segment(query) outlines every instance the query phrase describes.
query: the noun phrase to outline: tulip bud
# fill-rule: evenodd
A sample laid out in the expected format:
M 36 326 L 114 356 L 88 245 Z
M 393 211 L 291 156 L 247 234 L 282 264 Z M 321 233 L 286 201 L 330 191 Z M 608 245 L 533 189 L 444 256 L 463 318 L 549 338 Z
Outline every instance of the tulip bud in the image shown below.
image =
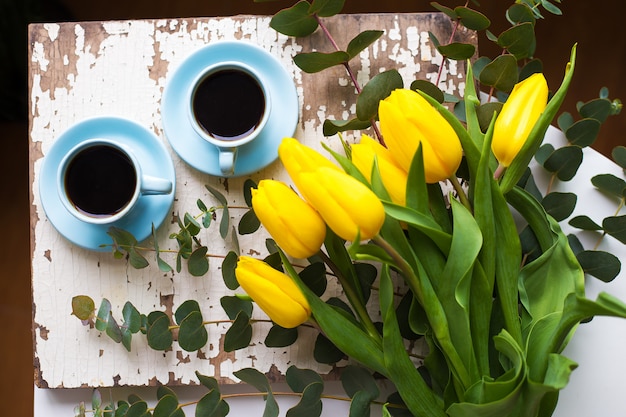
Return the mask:
M 352 152 L 352 161 L 362 174 L 371 182 L 371 175 L 375 157 L 377 159 L 378 167 L 383 184 L 393 202 L 399 205 L 406 205 L 406 198 L 407 172 L 400 167 L 393 157 L 389 150 L 367 135 L 362 135 L 360 142 L 351 146 Z
M 279 246 L 290 256 L 297 258 L 307 258 L 317 253 L 324 240 L 326 232 L 326 225 L 320 215 L 306 202 L 302 199 L 288 186 L 282 182 L 273 180 L 263 180 L 258 183 L 258 188 L 252 190 L 252 206 L 257 217 Z
M 285 328 L 293 328 L 305 322 L 311 314 L 311 309 L 305 297 L 297 286 L 289 276 L 273 268 L 266 263 L 250 257 L 240 257 L 235 270 L 236 277 L 240 285 L 262 310 L 277 324 Z
M 284 138 L 279 146 L 278 151 L 279 156 L 285 168 L 294 181 L 296 181 L 297 174 L 303 172 L 310 172 L 315 170 L 320 167 L 327 167 L 341 172 L 340 168 L 317 151 L 302 144 L 293 138 Z
M 441 114 L 424 98 L 417 92 L 406 89 L 396 89 L 385 99 L 380 102 L 379 111 L 380 127 L 387 146 L 394 158 L 403 169 L 408 172 L 413 158 L 421 142 L 422 146 L 425 176 L 428 183 L 435 183 L 446 179 L 454 175 L 460 164 L 463 152 L 459 139 L 454 130 Z
M 321 167 L 314 171 L 300 174 L 299 179 L 299 189 L 307 200 L 320 214 L 330 229 L 343 239 L 353 241 L 357 238 L 357 233 L 362 240 L 369 239 L 377 235 L 385 219 L 384 207 L 376 195 L 364 184 L 343 172 L 326 167 Z
M 536 73 L 516 84 L 498 116 L 495 123 L 492 144 L 492 150 L 501 166 L 508 167 L 516 156 L 526 141 L 532 129 L 547 105 L 548 97 L 548 88 L 546 78 L 540 73 Z

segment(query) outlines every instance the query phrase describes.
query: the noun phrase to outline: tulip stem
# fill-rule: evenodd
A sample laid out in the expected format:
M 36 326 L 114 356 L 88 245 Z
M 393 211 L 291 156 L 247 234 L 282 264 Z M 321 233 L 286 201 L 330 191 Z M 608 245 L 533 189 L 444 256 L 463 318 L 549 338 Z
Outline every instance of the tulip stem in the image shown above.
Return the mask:
M 453 174 L 449 179 L 455 190 L 461 203 L 471 212 L 469 213 L 473 212 L 473 210 L 470 202 L 464 190 L 458 180 Z
M 349 302 L 352 306 L 357 316 L 367 332 L 372 338 L 378 342 L 382 343 L 382 339 L 380 334 L 372 321 L 364 304 L 356 289 L 351 285 L 331 258 L 322 251 L 319 251 L 319 255 L 329 267 L 340 283 Z

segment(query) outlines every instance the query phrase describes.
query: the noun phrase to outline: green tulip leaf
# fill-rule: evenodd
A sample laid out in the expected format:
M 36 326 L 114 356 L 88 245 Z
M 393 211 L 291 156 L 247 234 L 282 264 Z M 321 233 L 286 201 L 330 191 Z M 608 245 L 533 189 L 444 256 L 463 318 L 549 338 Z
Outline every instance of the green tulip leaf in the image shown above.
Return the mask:
M 327 338 L 323 335 L 319 334 L 316 339 L 314 346 L 313 354 L 314 358 L 318 363 L 325 364 L 334 364 L 345 358 L 345 354 L 338 348 Z
M 527 22 L 524 23 L 518 24 L 505 31 L 498 36 L 498 45 L 507 50 L 511 54 L 515 56 L 516 60 L 523 59 L 533 55 L 536 43 L 533 23 Z
M 343 51 L 335 51 L 337 52 L 326 53 L 318 52 L 300 53 L 294 56 L 293 59 L 294 63 L 303 71 L 307 73 L 316 73 L 337 65 L 343 64 L 349 61 L 350 57 L 348 53 Z
M 309 265 L 299 273 L 299 275 L 303 282 L 312 290 L 314 294 L 321 297 L 325 292 L 327 287 L 327 283 L 325 265 L 321 262 L 316 262 Z
M 232 325 L 227 331 L 224 338 L 224 349 L 226 352 L 230 352 L 247 347 L 250 343 L 252 335 L 252 327 L 250 323 L 250 316 L 243 311 L 240 311 Z
M 205 246 L 201 246 L 192 252 L 188 260 L 188 270 L 191 275 L 197 277 L 202 276 L 208 272 L 209 266 L 209 261 L 207 256 L 208 248 Z
M 202 230 L 202 226 L 193 218 L 193 216 L 188 213 L 185 213 L 184 218 L 184 222 L 185 228 L 190 232 L 191 236 L 195 236 Z
M 222 214 L 220 224 L 220 235 L 222 239 L 225 239 L 228 233 L 229 229 L 229 216 L 228 203 L 226 199 L 223 194 L 209 185 L 205 185 L 205 188 L 220 202 L 222 210 Z
M 514 25 L 528 22 L 534 24 L 536 20 L 531 9 L 525 4 L 519 3 L 513 5 L 507 9 L 506 15 L 507 19 L 510 23 Z
M 567 112 L 563 112 L 558 118 L 557 120 L 557 124 L 559 128 L 560 129 L 564 132 L 572 125 L 574 124 L 574 119 L 571 113 Z
M 252 317 L 253 306 L 252 302 L 248 299 L 243 299 L 236 296 L 224 296 L 220 299 L 220 303 L 230 320 L 235 320 L 240 312 L 244 312 L 248 317 Z
M 601 125 L 600 121 L 590 118 L 586 118 L 577 121 L 570 126 L 565 130 L 565 134 L 570 143 L 582 147 L 586 147 L 592 145 L 599 133 Z
M 468 8 L 469 7 L 457 6 L 454 10 L 460 20 L 462 25 L 466 27 L 467 29 L 477 31 L 481 31 L 487 29 L 491 25 L 491 21 L 483 14 L 475 10 Z
M 616 256 L 608 252 L 602 251 L 592 251 L 589 250 L 578 253 L 576 256 L 581 266 L 586 273 L 595 277 L 604 282 L 611 282 L 619 273 L 621 269 L 621 262 Z
M 323 385 L 323 381 L 320 375 L 316 372 L 312 370 L 308 369 L 301 369 L 292 364 L 287 370 L 285 375 L 286 381 L 292 391 L 296 393 L 303 393 L 307 386 L 318 383 Z
M 626 147 L 624 146 L 616 146 L 612 151 L 612 157 L 615 162 L 622 168 L 626 171 Z
M 604 123 L 609 116 L 612 115 L 613 110 L 611 101 L 601 98 L 597 98 L 581 105 L 578 109 L 581 117 L 595 119 L 600 123 Z
M 501 91 L 510 92 L 518 80 L 517 60 L 512 54 L 502 54 L 484 67 L 480 73 L 479 79 L 481 83 L 487 86 L 493 87 Z
M 562 221 L 571 215 L 575 208 L 577 200 L 577 195 L 573 193 L 552 192 L 543 197 L 542 204 L 547 212 L 558 221 Z
M 469 59 L 474 55 L 476 51 L 476 47 L 474 45 L 465 43 L 454 42 L 445 45 L 441 45 L 437 46 L 437 50 L 445 57 L 454 60 L 465 60 Z
M 298 336 L 298 332 L 297 328 L 284 328 L 276 324 L 274 324 L 270 329 L 264 341 L 265 346 L 275 348 L 280 347 L 284 347 L 292 345 L 297 340 Z
M 245 368 L 238 371 L 233 372 L 234 376 L 240 379 L 244 382 L 256 388 L 259 392 L 266 393 L 266 403 L 263 415 L 265 417 L 277 417 L 279 412 L 279 407 L 273 395 L 270 384 L 266 376 L 257 370 L 252 368 Z
M 179 403 L 177 397 L 172 395 L 165 395 L 160 398 L 153 411 L 153 417 L 184 417 L 185 415 L 183 410 L 179 407 Z
M 370 400 L 371 401 L 379 397 L 380 391 L 372 374 L 364 368 L 359 366 L 349 365 L 344 368 L 341 374 L 341 382 L 344 390 L 350 398 L 354 397 L 358 392 L 363 392 L 367 393 Z
M 308 385 L 303 391 L 299 402 L 293 407 L 288 410 L 285 417 L 319 417 L 322 412 L 322 405 L 321 396 L 323 392 L 324 385 L 320 382 L 316 382 Z
M 92 298 L 88 296 L 84 295 L 79 295 L 72 298 L 72 314 L 76 316 L 80 320 L 89 320 L 93 316 L 95 309 L 95 304 Z
M 573 227 L 583 230 L 594 231 L 598 231 L 602 230 L 602 226 L 599 225 L 589 217 L 585 215 L 580 215 L 570 219 L 569 224 Z
M 260 227 L 261 223 L 252 208 L 244 213 L 239 222 L 238 227 L 238 233 L 241 235 L 254 234 Z
M 159 351 L 163 351 L 170 348 L 173 340 L 173 336 L 170 327 L 170 319 L 164 312 L 158 311 L 153 311 L 148 316 L 148 326 L 146 335 L 148 344 L 152 349 Z
M 238 257 L 237 253 L 233 251 L 229 251 L 222 263 L 221 271 L 223 280 L 227 288 L 231 290 L 235 290 L 239 288 L 239 284 L 236 278 L 235 271 L 237 265 Z
M 328 17 L 333 16 L 341 12 L 344 6 L 345 0 L 313 0 L 313 1 L 309 9 L 309 14 L 316 14 L 321 17 Z
M 194 312 L 201 312 L 199 304 L 196 300 L 187 300 L 181 304 L 176 310 L 174 314 L 174 319 L 176 323 L 180 325 L 185 318 L 190 314 Z
M 367 30 L 362 32 L 352 39 L 349 43 L 346 51 L 350 59 L 355 57 L 362 51 L 368 47 L 372 44 L 384 34 L 384 31 L 376 30 Z
M 412 82 L 410 86 L 410 90 L 419 90 L 427 94 L 432 97 L 440 103 L 443 103 L 445 99 L 444 93 L 435 85 L 427 80 L 423 80 L 419 79 Z
M 605 232 L 618 240 L 626 245 L 626 215 L 622 215 L 620 216 L 611 216 L 604 219 L 602 225 Z
M 309 13 L 310 4 L 307 0 L 302 0 L 291 7 L 277 12 L 272 18 L 269 26 L 278 32 L 288 36 L 299 37 L 307 36 L 313 33 L 318 28 L 318 23 L 314 16 Z
M 558 178 L 562 181 L 569 181 L 574 177 L 583 159 L 583 153 L 581 147 L 570 145 L 572 146 L 565 146 L 554 151 L 548 158 L 542 166 L 550 172 L 555 173 Z
M 366 129 L 372 125 L 369 120 L 365 121 L 356 118 L 349 120 L 334 120 L 326 119 L 323 124 L 323 136 L 332 136 L 340 132 L 348 131 L 353 130 L 362 130 Z
M 452 9 L 436 2 L 432 2 L 429 4 L 437 10 L 445 14 L 453 20 L 456 20 L 458 17 L 457 13 Z
M 356 110 L 357 116 L 359 120 L 369 120 L 375 118 L 377 114 L 379 102 L 389 96 L 393 90 L 403 88 L 403 81 L 402 77 L 397 70 L 393 69 L 378 74 L 371 79 L 363 88 L 361 93 L 357 99 Z
M 203 323 L 203 318 L 201 312 L 197 311 L 193 311 L 184 318 L 180 324 L 178 340 L 179 346 L 184 350 L 188 352 L 194 352 L 205 346 L 208 340 L 208 333 Z
M 594 176 L 591 180 L 592 184 L 600 190 L 611 195 L 620 199 L 623 198 L 626 187 L 626 181 L 612 174 L 601 174 Z

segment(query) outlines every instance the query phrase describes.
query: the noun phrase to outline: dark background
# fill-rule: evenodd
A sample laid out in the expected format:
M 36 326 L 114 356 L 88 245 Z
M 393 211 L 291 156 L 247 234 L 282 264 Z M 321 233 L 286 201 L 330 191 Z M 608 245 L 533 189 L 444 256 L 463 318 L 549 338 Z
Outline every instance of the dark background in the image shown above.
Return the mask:
M 119 0 L 97 1 L 73 0 L 0 0 L 0 224 L 3 241 L 0 246 L 0 321 L 3 325 L 4 341 L 0 346 L 0 396 L 3 416 L 32 416 L 33 386 L 30 282 L 28 151 L 28 108 L 27 79 L 28 57 L 27 24 L 33 22 L 130 19 L 145 18 L 205 16 L 221 16 L 239 14 L 272 14 L 282 8 L 290 6 L 295 0 L 255 3 L 251 0 Z M 574 113 L 577 100 L 586 101 L 597 97 L 601 87 L 608 86 L 611 98 L 626 97 L 624 66 L 626 62 L 626 36 L 623 30 L 626 3 L 615 0 L 598 0 L 591 2 L 576 0 L 563 0 L 561 6 L 564 16 L 545 15 L 546 19 L 538 22 L 536 29 L 538 40 L 537 57 L 543 60 L 549 85 L 554 88 L 559 85 L 572 45 L 578 41 L 578 60 L 574 78 L 564 109 Z M 427 0 L 348 0 L 344 9 L 346 13 L 402 12 L 434 11 Z M 616 145 L 625 145 L 626 113 L 610 119 L 603 127 L 595 148 L 607 156 Z M 492 20 L 491 31 L 497 34 L 509 27 L 504 12 L 514 1 L 482 0 L 480 10 Z M 481 55 L 496 56 L 500 51 L 482 37 L 479 46 Z M 439 1 L 451 7 L 464 3 L 457 0 Z

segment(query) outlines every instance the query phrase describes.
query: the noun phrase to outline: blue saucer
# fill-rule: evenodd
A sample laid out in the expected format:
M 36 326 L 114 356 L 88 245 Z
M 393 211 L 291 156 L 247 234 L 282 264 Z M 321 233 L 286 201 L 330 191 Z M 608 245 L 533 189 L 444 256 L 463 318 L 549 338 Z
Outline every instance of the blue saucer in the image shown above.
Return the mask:
M 142 126 L 129 120 L 113 117 L 99 117 L 85 120 L 74 125 L 57 138 L 45 156 L 39 176 L 39 191 L 43 208 L 48 219 L 61 235 L 76 245 L 87 249 L 99 251 L 110 251 L 111 247 L 100 247 L 104 244 L 113 244 L 112 238 L 107 234 L 109 227 L 113 226 L 129 231 L 139 242 L 151 236 L 153 224 L 156 229 L 161 225 L 167 216 L 173 203 L 175 192 L 175 171 L 173 162 L 164 144 L 153 133 Z M 106 225 L 93 225 L 81 221 L 68 212 L 60 200 L 56 179 L 56 173 L 59 163 L 68 151 L 82 141 L 93 138 L 108 138 L 117 140 L 131 148 L 141 165 L 143 174 L 169 179 L 174 187 L 170 194 L 140 196 L 137 204 L 122 220 Z
M 264 128 L 257 139 L 239 148 L 233 176 L 243 176 L 258 171 L 276 160 L 278 147 L 284 137 L 292 136 L 295 131 L 299 116 L 299 101 L 293 79 L 278 59 L 259 46 L 243 41 L 219 41 L 201 48 L 187 57 L 168 79 L 162 98 L 161 115 L 165 134 L 175 152 L 188 164 L 199 171 L 215 176 L 224 176 L 220 169 L 218 161 L 218 148 L 203 139 L 196 133 L 188 120 L 187 108 L 189 100 L 188 94 L 192 83 L 207 66 L 226 61 L 242 62 L 255 68 L 268 87 L 271 104 L 271 112 Z

